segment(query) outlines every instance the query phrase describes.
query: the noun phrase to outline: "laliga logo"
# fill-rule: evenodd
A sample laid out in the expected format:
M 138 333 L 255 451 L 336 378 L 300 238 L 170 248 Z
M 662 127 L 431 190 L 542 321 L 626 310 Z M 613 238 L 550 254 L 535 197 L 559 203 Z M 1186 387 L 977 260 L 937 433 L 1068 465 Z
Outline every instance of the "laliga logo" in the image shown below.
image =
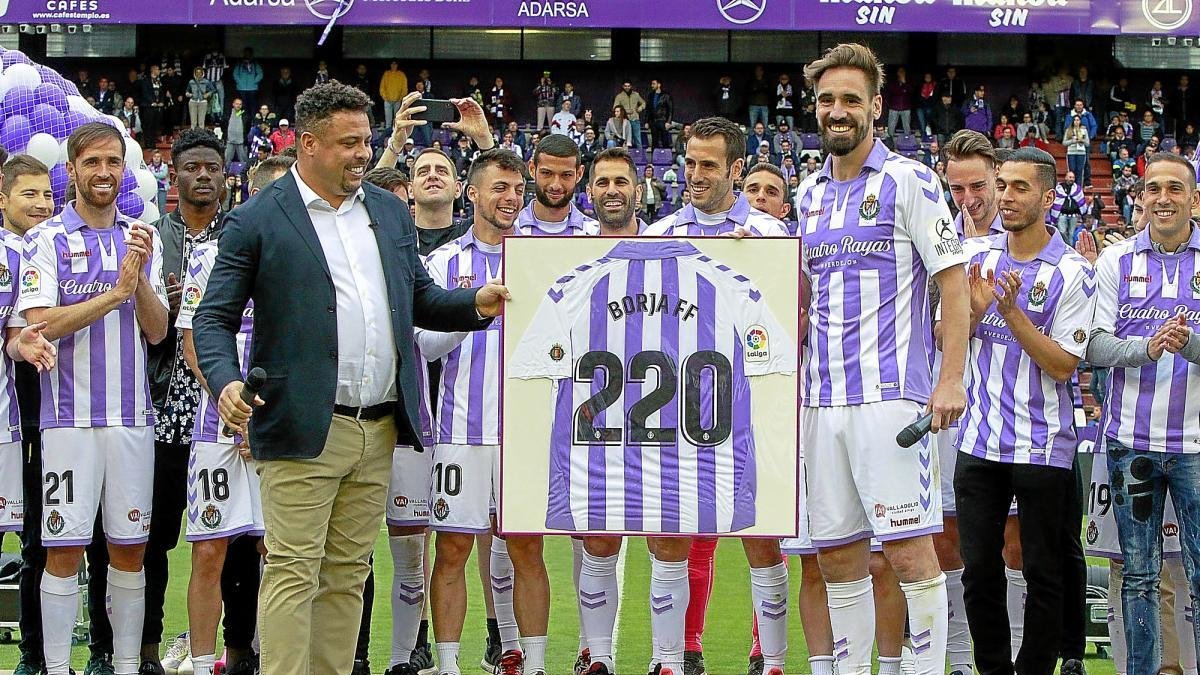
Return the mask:
M 766 333 L 759 329 L 752 329 L 747 335 L 746 339 L 747 345 L 750 349 L 757 350 L 761 349 L 765 346 L 767 339 Z
M 350 9 L 355 0 L 305 0 L 305 4 L 308 10 L 315 16 L 323 20 L 332 21 L 345 15 Z
M 722 16 L 731 23 L 742 25 L 751 23 L 759 19 L 765 10 L 767 0 L 716 0 L 717 7 Z
M 1192 11 L 1192 0 L 1142 0 L 1141 5 L 1143 14 L 1147 21 L 1157 28 L 1166 31 L 1174 30 L 1180 28 L 1190 19 Z

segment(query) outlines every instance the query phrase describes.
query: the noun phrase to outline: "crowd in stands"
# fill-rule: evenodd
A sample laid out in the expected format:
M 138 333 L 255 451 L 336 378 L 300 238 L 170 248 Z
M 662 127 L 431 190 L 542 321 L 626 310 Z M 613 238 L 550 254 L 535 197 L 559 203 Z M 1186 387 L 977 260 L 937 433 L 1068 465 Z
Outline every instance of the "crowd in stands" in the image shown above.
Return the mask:
M 196 63 L 182 64 L 177 56 L 131 68 L 123 77 L 107 73 L 93 81 L 88 70 L 79 70 L 75 83 L 100 111 L 117 116 L 147 149 L 167 141 L 178 127 L 209 126 L 226 140 L 226 162 L 235 177 L 296 143 L 292 122 L 295 98 L 304 87 L 338 78 L 362 90 L 372 98 L 371 122 L 378 130 L 377 149 L 381 153 L 402 98 L 414 91 L 426 98 L 473 97 L 487 113 L 498 145 L 527 159 L 544 134 L 566 134 L 580 146 L 586 164 L 607 147 L 628 147 L 647 182 L 645 213 L 649 220 L 679 208 L 688 199 L 681 157 L 690 134 L 688 119 L 680 119 L 666 82 L 651 78 L 644 90 L 628 79 L 615 92 L 578 91 L 571 81 L 558 82 L 545 70 L 531 91 L 511 89 L 502 77 L 469 77 L 464 85 L 434 81 L 430 68 L 420 67 L 412 78 L 399 61 L 391 61 L 382 73 L 373 74 L 364 62 L 333 72 L 324 59 L 303 76 L 288 65 L 273 66 L 271 77 L 249 47 L 237 61 L 213 49 Z M 1011 92 L 1002 107 L 983 83 L 970 82 L 953 67 L 916 74 L 901 66 L 889 71 L 876 132 L 892 148 L 927 165 L 945 182 L 945 160 L 939 147 L 956 131 L 966 128 L 988 135 L 999 149 L 1035 146 L 1048 151 L 1064 146 L 1065 174 L 1059 188 L 1058 227 L 1071 242 L 1086 230 L 1102 237 L 1109 230 L 1123 232 L 1131 223 L 1131 190 L 1153 152 L 1176 152 L 1196 163 L 1196 147 L 1200 142 L 1198 102 L 1185 73 L 1169 88 L 1166 78 L 1136 84 L 1121 74 L 1102 84 L 1092 78 L 1087 67 L 1061 67 L 1047 77 L 1033 77 L 1025 90 Z M 760 64 L 743 80 L 725 72 L 719 76 L 704 114 L 717 114 L 746 125 L 746 170 L 762 162 L 780 167 L 793 190 L 822 164 L 812 89 L 786 72 L 773 74 Z M 476 150 L 470 140 L 443 129 L 425 126 L 414 129 L 408 144 L 398 152 L 402 171 L 425 147 L 440 147 L 465 171 Z M 160 181 L 160 210 L 165 204 L 169 177 L 159 156 L 150 167 Z M 1093 174 L 1095 158 L 1107 158 L 1110 168 L 1099 182 Z M 580 208 L 591 211 L 585 194 L 579 193 Z M 1116 215 L 1112 223 L 1101 220 L 1105 212 Z M 471 204 L 461 199 L 462 216 Z

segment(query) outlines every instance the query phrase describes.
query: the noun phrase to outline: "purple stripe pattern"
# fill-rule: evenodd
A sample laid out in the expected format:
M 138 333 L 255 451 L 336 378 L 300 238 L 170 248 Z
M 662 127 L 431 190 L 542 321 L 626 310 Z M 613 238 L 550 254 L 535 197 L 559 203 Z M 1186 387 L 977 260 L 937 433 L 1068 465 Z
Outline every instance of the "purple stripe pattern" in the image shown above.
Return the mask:
M 0 227 L 0 254 L 4 255 L 0 263 L 0 333 L 7 329 L 14 314 L 18 298 L 23 245 L 23 240 L 20 236 Z M 0 410 L 7 410 L 7 422 L 6 428 L 0 429 L 0 443 L 7 443 L 21 440 L 21 420 L 15 388 L 14 364 L 5 351 L 0 357 Z
M 684 533 L 723 533 L 743 530 L 755 524 L 757 488 L 750 377 L 771 372 L 795 372 L 794 349 L 749 278 L 703 255 L 687 242 L 622 242 L 606 255 L 563 276 L 548 292 L 507 366 L 510 377 L 549 377 L 556 382 L 546 526 L 554 530 Z

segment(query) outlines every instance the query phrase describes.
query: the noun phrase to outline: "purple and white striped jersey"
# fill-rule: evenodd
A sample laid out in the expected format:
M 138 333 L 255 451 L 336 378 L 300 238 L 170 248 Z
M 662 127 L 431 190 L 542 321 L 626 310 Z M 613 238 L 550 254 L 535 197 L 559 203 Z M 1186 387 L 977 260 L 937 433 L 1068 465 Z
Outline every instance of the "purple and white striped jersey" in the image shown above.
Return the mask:
M 993 303 L 971 336 L 968 364 L 969 378 L 967 409 L 959 426 L 959 451 L 987 460 L 1004 463 L 1072 467 L 1077 447 L 1072 383 L 1059 383 L 1045 373 L 1014 337 Z M 1013 261 L 1008 252 L 1008 233 L 970 239 L 965 245 L 972 264 L 978 263 L 985 278 L 990 270 L 998 277 L 1005 271 L 1017 271 L 1023 278 L 1018 305 L 1037 328 L 1070 354 L 1083 358 L 1090 334 L 1096 291 L 1095 273 L 1090 264 L 1067 245 L 1057 233 L 1052 231 L 1048 245 L 1030 262 Z
M 191 330 L 193 318 L 206 290 L 207 285 L 218 251 L 218 242 L 210 241 L 196 246 L 187 264 L 182 297 L 176 325 L 178 329 Z M 201 387 L 200 400 L 193 430 L 193 441 L 231 444 L 236 440 L 219 432 L 222 426 L 216 406 L 216 402 L 205 387 Z M 243 379 L 248 370 L 253 329 L 254 308 L 252 299 L 243 310 L 242 321 L 235 339 L 239 356 L 239 363 Z
M 22 237 L 0 227 L 0 311 L 0 336 L 8 328 L 25 327 L 25 321 L 14 312 L 18 298 L 18 285 L 17 277 L 20 270 L 24 242 Z M 21 419 L 15 387 L 15 373 L 14 364 L 5 351 L 0 357 L 0 411 L 6 411 L 7 425 L 0 429 L 0 443 L 7 443 L 21 440 Z
M 599 225 L 597 221 L 587 216 L 572 202 L 568 217 L 565 222 L 557 223 L 547 223 L 536 218 L 533 213 L 534 202 L 532 201 L 519 212 L 516 227 L 517 234 L 528 236 L 564 236 L 597 235 L 600 231 Z
M 1147 227 L 1135 237 L 1105 248 L 1097 263 L 1096 275 L 1099 289 L 1094 326 L 1123 339 L 1150 338 L 1165 321 L 1181 312 L 1186 315 L 1193 332 L 1200 330 L 1200 227 L 1193 226 L 1191 239 L 1181 253 L 1166 256 L 1154 250 Z M 1200 367 L 1177 354 L 1165 352 L 1160 359 L 1139 368 L 1113 368 L 1101 424 L 1103 435 L 1137 451 L 1148 451 L 1192 454 L 1200 451 Z
M 749 376 L 796 372 L 796 347 L 749 279 L 683 242 L 621 242 L 603 257 L 574 269 L 552 285 L 505 369 L 509 377 L 554 379 L 554 400 L 547 527 L 556 530 L 587 530 L 713 533 L 738 531 L 755 524 L 756 466 Z
M 829 157 L 821 170 L 807 178 L 796 191 L 798 231 L 803 240 L 802 268 L 811 285 L 809 332 L 804 347 L 804 406 L 826 407 L 905 399 L 925 404 L 932 393 L 932 355 L 934 351 L 928 295 L 929 278 L 948 267 L 963 265 L 966 259 L 938 180 L 927 167 L 889 151 L 878 139 L 858 176 L 845 182 L 834 180 Z
M 739 227 L 746 229 L 753 236 L 790 236 L 784 223 L 773 217 L 752 207 L 744 194 L 738 193 L 735 201 L 729 212 L 722 217 L 714 218 L 697 210 L 690 204 L 650 225 L 643 234 L 650 236 L 669 236 L 673 237 L 696 236 L 710 236 L 728 233 Z
M 41 374 L 41 428 L 132 426 L 151 426 L 155 421 L 147 371 L 147 344 L 136 317 L 133 297 L 94 323 L 55 341 L 58 352 L 56 369 Z M 126 253 L 129 228 L 136 220 L 117 214 L 113 228 L 93 229 L 83 221 L 70 203 L 60 214 L 44 222 L 27 236 L 23 254 L 20 295 L 16 310 L 23 315 L 28 309 L 76 305 L 111 291 L 118 281 L 120 264 Z M 157 231 L 149 226 L 153 234 L 153 252 L 144 272 L 159 302 L 168 306 L 162 279 L 162 243 Z
M 442 373 L 438 388 L 436 426 L 433 433 L 437 444 L 481 445 L 499 445 L 499 411 L 501 351 L 500 333 L 503 317 L 497 317 L 487 329 L 459 335 L 462 340 L 441 358 Z M 478 288 L 501 274 L 502 245 L 494 246 L 478 241 L 470 229 L 464 235 L 435 250 L 427 259 L 427 269 L 434 282 L 445 288 Z

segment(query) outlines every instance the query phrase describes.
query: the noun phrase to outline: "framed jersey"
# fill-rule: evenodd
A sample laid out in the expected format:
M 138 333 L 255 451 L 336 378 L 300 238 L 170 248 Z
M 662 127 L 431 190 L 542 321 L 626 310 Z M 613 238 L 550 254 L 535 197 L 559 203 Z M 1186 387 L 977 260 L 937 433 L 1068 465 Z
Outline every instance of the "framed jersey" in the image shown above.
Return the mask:
M 504 242 L 504 280 L 514 298 L 506 306 L 502 331 L 503 371 L 498 519 L 501 532 L 535 534 L 715 535 L 793 537 L 797 534 L 799 365 L 798 358 L 800 243 L 794 238 L 551 238 L 509 237 Z

